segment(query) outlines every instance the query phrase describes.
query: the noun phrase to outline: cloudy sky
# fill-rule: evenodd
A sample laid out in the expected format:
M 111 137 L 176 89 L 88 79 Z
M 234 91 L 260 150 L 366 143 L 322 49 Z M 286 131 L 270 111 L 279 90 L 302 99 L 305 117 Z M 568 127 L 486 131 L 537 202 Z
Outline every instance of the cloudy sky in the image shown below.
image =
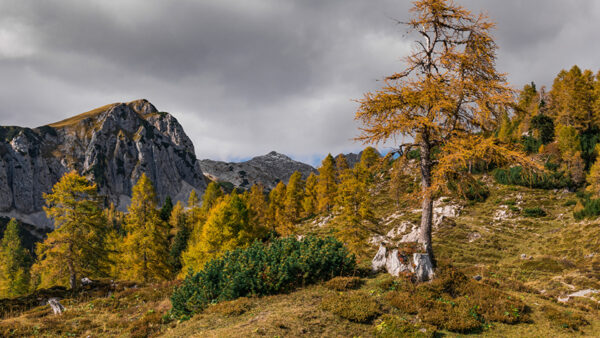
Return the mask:
M 353 118 L 357 105 L 353 100 L 361 97 L 364 92 L 377 89 L 383 76 L 402 69 L 400 58 L 410 51 L 411 41 L 394 19 L 408 20 L 409 0 L 213 0 L 179 1 L 136 0 L 66 1 L 0 0 L 0 125 L 40 126 L 110 103 L 146 98 L 160 110 L 174 113 L 194 142 L 198 157 L 226 160 L 239 160 L 276 150 L 314 164 L 323 154 L 356 151 L 364 146 L 353 141 L 358 127 Z M 597 71 L 600 67 L 600 45 L 597 40 L 600 17 L 600 0 L 457 0 L 459 4 L 477 12 L 484 9 L 497 24 L 495 35 L 499 48 L 498 70 L 509 73 L 509 81 L 517 88 L 528 82 L 550 85 L 557 72 L 574 64 Z

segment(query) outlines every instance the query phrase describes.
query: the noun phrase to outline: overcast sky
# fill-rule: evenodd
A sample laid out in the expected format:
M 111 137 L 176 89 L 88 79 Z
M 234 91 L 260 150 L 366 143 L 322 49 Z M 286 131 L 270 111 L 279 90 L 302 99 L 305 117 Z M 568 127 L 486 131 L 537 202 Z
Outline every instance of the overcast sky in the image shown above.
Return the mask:
M 359 134 L 353 116 L 357 106 L 353 100 L 380 86 L 379 78 L 402 69 L 400 58 L 410 52 L 411 42 L 405 35 L 405 28 L 396 24 L 394 19 L 408 20 L 409 0 L 223 0 L 167 1 L 140 0 L 64 1 L 0 0 L 0 125 L 41 126 L 110 103 L 146 98 L 160 110 L 172 113 L 182 124 L 194 143 L 198 157 L 225 160 L 240 160 L 275 150 L 314 164 L 323 154 L 355 151 L 364 147 L 351 139 Z M 600 24 L 600 0 L 458 0 L 460 4 L 476 12 L 485 10 L 498 25 L 494 35 L 499 46 L 498 69 L 508 73 L 511 84 L 517 88 L 530 81 L 549 86 L 557 72 L 574 64 L 597 71 L 600 67 L 600 45 L 597 41 Z

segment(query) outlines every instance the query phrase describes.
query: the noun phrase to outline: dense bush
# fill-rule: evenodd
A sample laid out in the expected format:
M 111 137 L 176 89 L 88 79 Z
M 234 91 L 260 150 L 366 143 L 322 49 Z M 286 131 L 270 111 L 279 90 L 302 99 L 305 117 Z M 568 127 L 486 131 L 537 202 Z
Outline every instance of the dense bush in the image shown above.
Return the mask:
M 558 327 L 569 330 L 574 331 L 578 331 L 581 326 L 585 326 L 590 324 L 588 320 L 584 317 L 571 311 L 564 310 L 560 310 L 557 308 L 552 306 L 544 305 L 541 309 L 544 314 L 552 323 Z
M 527 217 L 543 217 L 547 215 L 545 211 L 541 208 L 537 207 L 532 207 L 534 208 L 524 208 L 523 211 L 523 215 Z
M 522 144 L 524 149 L 528 154 L 537 153 L 539 149 L 542 144 L 542 142 L 536 138 L 531 136 L 522 136 L 521 139 L 520 143 Z
M 577 205 L 573 214 L 575 219 L 580 220 L 584 218 L 594 218 L 600 216 L 600 199 L 583 198 L 582 203 Z
M 368 323 L 370 322 L 381 314 L 380 306 L 374 298 L 364 292 L 358 291 L 352 291 L 348 293 L 333 294 L 324 298 L 322 302 L 322 308 L 350 321 L 361 323 Z
M 375 326 L 375 333 L 377 338 L 391 337 L 389 338 L 398 337 L 403 337 L 426 338 L 435 337 L 436 333 L 435 328 L 426 324 L 415 324 L 401 317 L 391 315 L 387 315 L 382 318 L 380 323 Z
M 574 182 L 562 171 L 550 171 L 544 174 L 538 174 L 534 173 L 530 174 L 526 174 L 521 166 L 516 166 L 509 169 L 496 169 L 493 173 L 495 179 L 498 183 L 506 185 L 517 185 L 531 188 L 546 189 L 554 189 L 571 188 L 575 186 Z
M 230 251 L 220 258 L 214 259 L 207 263 L 202 271 L 196 273 L 190 272 L 181 286 L 175 289 L 171 297 L 173 307 L 172 311 L 175 316 L 186 316 L 200 311 L 210 303 L 234 299 L 249 295 L 262 295 L 275 294 L 291 290 L 296 287 L 313 283 L 352 272 L 356 266 L 355 259 L 340 242 L 331 237 L 323 238 L 308 237 L 300 241 L 293 238 L 274 239 L 268 244 L 257 242 L 247 248 Z

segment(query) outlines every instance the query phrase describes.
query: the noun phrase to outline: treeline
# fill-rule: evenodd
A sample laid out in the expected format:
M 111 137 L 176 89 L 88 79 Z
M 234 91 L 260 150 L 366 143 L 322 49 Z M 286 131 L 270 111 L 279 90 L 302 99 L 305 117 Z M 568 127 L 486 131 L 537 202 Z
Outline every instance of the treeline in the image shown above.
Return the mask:
M 37 244 L 34 255 L 24 249 L 18 234 L 18 221 L 11 220 L 0 245 L 0 296 L 17 296 L 39 288 L 62 285 L 75 289 L 79 286 L 81 278 L 107 278 L 149 282 L 172 279 L 185 276 L 190 270 L 199 271 L 210 261 L 234 249 L 247 247 L 256 241 L 268 242 L 271 238 L 293 236 L 298 232 L 298 224 L 319 214 L 335 213 L 340 222 L 330 232 L 354 251 L 360 251 L 368 235 L 378 225 L 373 210 L 372 192 L 376 175 L 391 175 L 390 192 L 396 199 L 407 186 L 403 168 L 389 155 L 384 158 L 373 148 L 369 147 L 363 151 L 360 162 L 351 168 L 343 155 L 325 157 L 318 169 L 318 175 L 312 174 L 304 179 L 298 171 L 292 175 L 287 184 L 281 182 L 269 193 L 259 184 L 246 191 L 234 191 L 227 195 L 216 181 L 209 184 L 201 200 L 193 190 L 186 204 L 178 202 L 174 205 L 168 196 L 163 205 L 158 205 L 155 191 L 150 180 L 143 174 L 132 190 L 132 197 L 127 212 L 119 212 L 114 206 L 104 207 L 104 198 L 98 195 L 97 186 L 75 172 L 65 174 L 49 194 L 43 195 L 46 201 L 45 212 L 55 223 L 54 229 L 43 242 Z

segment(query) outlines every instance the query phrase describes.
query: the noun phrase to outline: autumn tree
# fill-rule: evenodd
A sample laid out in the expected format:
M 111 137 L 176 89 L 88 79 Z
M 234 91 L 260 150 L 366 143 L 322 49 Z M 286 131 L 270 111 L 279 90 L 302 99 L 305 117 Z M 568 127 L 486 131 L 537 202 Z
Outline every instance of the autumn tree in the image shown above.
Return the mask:
M 110 228 L 102 210 L 103 202 L 97 193 L 97 186 L 73 171 L 64 175 L 53 187 L 51 193 L 44 195 L 46 203 L 44 209 L 48 218 L 54 220 L 54 229 L 42 243 L 38 243 L 36 248 L 37 260 L 33 269 L 41 279 L 41 286 L 49 286 L 55 283 L 68 283 L 71 289 L 77 289 L 79 277 L 98 277 L 105 276 L 108 271 L 108 254 L 105 242 L 106 237 Z
M 286 216 L 291 224 L 296 223 L 300 218 L 302 210 L 302 202 L 304 195 L 304 186 L 305 182 L 303 181 L 302 176 L 300 172 L 296 171 L 291 176 L 287 184 L 284 205 Z
M 347 169 L 349 169 L 349 165 L 346 157 L 344 154 L 340 154 L 335 157 L 335 166 L 339 176 L 340 173 Z
M 223 195 L 223 192 L 220 186 L 217 182 L 212 182 L 208 184 L 208 185 L 203 195 L 202 201 L 201 211 L 205 218 L 211 208 L 215 206 Z
M 328 154 L 322 162 L 321 166 L 318 168 L 319 174 L 317 178 L 317 196 L 318 210 L 322 212 L 329 212 L 334 204 L 335 200 L 337 183 L 336 178 L 336 171 L 334 159 L 331 154 Z
M 187 221 L 190 227 L 195 227 L 199 224 L 203 222 L 202 219 L 202 213 L 200 207 L 200 199 L 197 194 L 196 190 L 192 190 L 189 196 L 187 205 L 188 209 Z
M 375 148 L 371 147 L 366 147 L 363 151 L 361 155 L 359 164 L 361 164 L 365 169 L 369 169 L 373 167 L 377 164 L 380 159 L 381 155 L 380 154 Z
M 266 229 L 259 225 L 255 225 L 251 224 L 247 206 L 241 197 L 237 194 L 231 194 L 224 198 L 212 208 L 210 213 L 200 235 L 192 237 L 199 239 L 197 241 L 193 241 L 183 255 L 184 269 L 182 270 L 186 272 L 190 269 L 198 271 L 211 259 L 218 257 L 227 251 L 240 247 L 244 247 L 250 245 L 255 239 L 264 237 Z
M 312 172 L 308 177 L 305 184 L 305 190 L 304 197 L 302 203 L 303 213 L 303 217 L 307 217 L 312 216 L 315 212 L 317 208 L 317 176 Z
M 19 222 L 13 218 L 9 222 L 4 232 L 2 240 L 0 243 L 0 297 L 14 297 L 26 294 L 30 288 L 30 271 L 32 260 L 30 253 L 23 247 L 21 238 L 19 234 Z
M 279 227 L 285 224 L 285 206 L 286 186 L 283 182 L 279 182 L 273 190 L 269 194 L 269 224 L 272 230 L 276 231 L 280 231 Z
M 167 279 L 171 276 L 171 270 L 168 263 L 169 257 L 169 248 L 168 237 L 169 227 L 160 217 L 160 213 L 157 206 L 156 194 L 150 179 L 143 173 L 132 190 L 132 196 L 126 219 L 126 225 L 127 235 L 123 243 L 122 260 L 124 277 L 133 280 L 140 280 L 146 282 Z
M 266 199 L 264 187 L 260 184 L 256 184 L 251 186 L 251 190 L 245 193 L 245 200 L 247 204 L 249 211 L 250 222 L 257 225 L 266 226 L 268 222 L 268 204 Z
M 169 252 L 170 258 L 170 264 L 174 271 L 174 272 L 178 272 L 182 269 L 181 257 L 182 253 L 186 250 L 191 232 L 187 222 L 187 216 L 182 204 L 179 200 L 172 209 L 169 219 L 169 223 L 174 230 L 175 228 L 175 234 L 171 243 Z
M 574 127 L 580 132 L 596 129 L 600 126 L 600 112 L 595 109 L 597 98 L 594 81 L 594 74 L 589 70 L 582 71 L 579 67 L 574 66 L 568 71 L 562 70 L 555 79 L 550 94 L 551 111 L 554 115 L 555 120 L 561 124 Z
M 422 281 L 432 278 L 435 261 L 431 239 L 433 199 L 435 193 L 446 188 L 448 180 L 472 180 L 466 167 L 473 159 L 492 160 L 502 164 L 509 162 L 520 161 L 524 164 L 531 163 L 521 153 L 508 149 L 496 140 L 488 136 L 496 128 L 500 115 L 512 102 L 512 92 L 506 83 L 504 75 L 496 71 L 495 64 L 497 47 L 490 33 L 494 25 L 483 15 L 477 16 L 448 0 L 416 0 L 411 11 L 414 15 L 407 24 L 411 34 L 416 34 L 422 38 L 415 41 L 415 49 L 405 60 L 407 69 L 386 78 L 384 87 L 376 93 L 367 93 L 361 101 L 355 118 L 362 123 L 362 134 L 359 139 L 366 143 L 378 143 L 402 136 L 414 140 L 399 146 L 400 152 L 404 153 L 414 148 L 419 149 L 422 198 L 422 211 L 419 242 L 422 246 L 423 254 L 415 255 L 417 278 Z

